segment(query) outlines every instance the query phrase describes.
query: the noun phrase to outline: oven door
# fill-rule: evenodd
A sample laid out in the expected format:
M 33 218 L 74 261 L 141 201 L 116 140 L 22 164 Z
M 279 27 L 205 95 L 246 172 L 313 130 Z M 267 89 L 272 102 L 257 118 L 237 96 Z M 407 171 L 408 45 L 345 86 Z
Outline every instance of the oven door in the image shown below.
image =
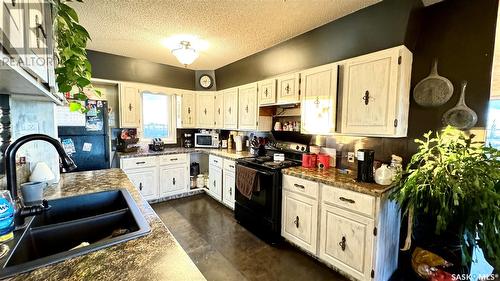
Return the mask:
M 237 187 L 236 188 L 235 200 L 237 204 L 255 215 L 268 220 L 273 221 L 275 220 L 276 212 L 275 208 L 276 206 L 276 200 L 281 200 L 279 186 L 278 180 L 279 172 L 255 169 L 259 178 L 258 183 L 260 188 L 258 192 L 254 191 L 250 199 L 249 199 L 240 193 Z M 237 173 L 235 177 L 239 177 Z M 243 166 L 247 167 L 249 166 L 245 165 Z

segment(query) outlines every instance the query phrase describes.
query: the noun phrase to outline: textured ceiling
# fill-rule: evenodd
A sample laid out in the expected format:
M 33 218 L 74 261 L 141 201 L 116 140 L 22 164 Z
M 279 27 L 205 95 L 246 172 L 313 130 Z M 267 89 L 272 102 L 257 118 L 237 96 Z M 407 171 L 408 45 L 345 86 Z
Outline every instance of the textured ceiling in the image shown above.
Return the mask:
M 380 0 L 228 0 L 209 1 L 193 0 L 188 1 L 156 0 L 87 0 L 83 3 L 74 2 L 70 4 L 78 11 L 81 22 L 89 31 L 93 40 L 88 44 L 89 49 L 178 66 L 182 66 L 165 46 L 161 44 L 162 40 L 175 34 L 193 34 L 208 41 L 209 46 L 189 68 L 197 70 L 210 70 L 218 68 L 265 49 L 336 19 L 380 1 Z

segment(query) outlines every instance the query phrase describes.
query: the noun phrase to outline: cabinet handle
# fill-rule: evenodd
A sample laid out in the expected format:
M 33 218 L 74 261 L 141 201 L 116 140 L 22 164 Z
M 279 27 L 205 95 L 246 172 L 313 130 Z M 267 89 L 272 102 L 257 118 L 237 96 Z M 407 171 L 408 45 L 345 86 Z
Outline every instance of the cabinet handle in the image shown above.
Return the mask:
M 204 112 L 205 116 L 207 113 L 207 109 L 205 107 Z
M 294 186 L 298 188 L 305 189 L 305 186 L 303 185 L 298 184 L 294 184 Z
M 141 190 L 142 192 L 143 186 L 142 181 L 139 185 L 140 192 Z
M 316 100 L 314 102 L 315 105 L 319 105 L 320 104 L 319 97 L 316 97 Z
M 218 113 L 220 116 L 221 112 L 220 108 L 218 108 L 218 109 Z
M 296 228 L 299 228 L 299 218 L 297 215 L 296 218 L 293 222 L 295 224 Z
M 174 177 L 172 183 L 173 181 L 173 185 L 177 184 L 176 183 L 176 179 Z
M 188 118 L 189 120 L 190 125 L 191 123 L 191 116 L 189 116 Z
M 133 107 L 130 102 L 128 107 L 129 111 L 132 111 Z
M 229 194 L 232 195 L 232 188 L 229 189 Z
M 232 110 L 230 106 L 228 110 L 228 111 L 230 115 Z
M 229 165 L 230 168 L 235 168 L 235 166 L 233 165 Z
M 42 36 L 46 39 L 47 39 L 47 35 L 43 26 L 42 23 L 39 22 L 39 18 L 37 14 L 35 17 L 35 21 L 37 32 L 37 38 L 39 38 L 39 32 L 41 32 Z
M 249 109 L 248 105 L 246 105 L 245 109 L 246 113 L 248 113 Z
M 213 184 L 214 190 L 216 186 L 216 179 L 215 181 L 214 179 Z
M 285 88 L 286 94 L 289 94 L 290 90 L 290 87 L 288 83 L 287 82 L 287 86 Z
M 145 164 L 147 162 L 143 161 L 139 161 L 141 162 L 136 162 L 137 165 Z
M 189 106 L 187 112 L 188 110 L 188 114 L 191 114 L 191 108 Z
M 177 158 L 174 158 L 170 159 L 170 161 L 177 161 L 179 159 Z
M 339 200 L 352 204 L 356 203 L 355 202 L 354 200 L 347 198 L 343 197 L 339 197 Z
M 365 105 L 368 105 L 370 100 L 370 94 L 368 90 L 367 90 L 364 95 L 362 99 L 364 100 Z
M 266 88 L 264 92 L 266 98 L 268 95 L 268 89 Z
M 11 3 L 12 1 L 12 6 L 15 7 L 16 5 L 16 0 L 12 0 Z
M 346 247 L 346 238 L 347 237 L 343 236 L 341 241 L 339 243 L 340 248 L 341 246 L 342 251 L 345 251 Z

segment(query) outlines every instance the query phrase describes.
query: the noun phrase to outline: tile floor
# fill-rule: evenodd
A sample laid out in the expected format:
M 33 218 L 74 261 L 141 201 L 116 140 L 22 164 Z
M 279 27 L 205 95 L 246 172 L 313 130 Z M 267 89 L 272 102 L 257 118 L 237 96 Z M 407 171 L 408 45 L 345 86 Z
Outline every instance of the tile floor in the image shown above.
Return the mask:
M 204 194 L 151 205 L 204 275 L 208 281 L 250 281 L 254 280 L 265 281 L 285 281 L 316 280 L 343 281 L 347 279 L 305 254 L 285 243 L 278 247 L 270 246 L 259 239 L 236 222 L 231 211 L 206 195 Z

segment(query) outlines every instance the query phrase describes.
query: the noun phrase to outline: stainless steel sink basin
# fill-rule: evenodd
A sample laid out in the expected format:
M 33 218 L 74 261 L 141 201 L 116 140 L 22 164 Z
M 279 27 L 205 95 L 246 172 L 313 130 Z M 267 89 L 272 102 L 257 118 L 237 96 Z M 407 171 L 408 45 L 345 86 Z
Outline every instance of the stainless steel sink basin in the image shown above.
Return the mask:
M 150 227 L 130 195 L 125 189 L 112 190 L 63 198 L 48 201 L 51 209 L 41 215 L 29 218 L 27 227 L 15 233 L 15 239 L 7 243 L 11 248 L 10 253 L 4 258 L 0 260 L 2 267 L 0 271 L 0 278 L 6 277 L 58 262 L 104 248 L 142 236 L 150 232 Z M 81 246 L 84 241 L 90 244 L 86 246 Z

